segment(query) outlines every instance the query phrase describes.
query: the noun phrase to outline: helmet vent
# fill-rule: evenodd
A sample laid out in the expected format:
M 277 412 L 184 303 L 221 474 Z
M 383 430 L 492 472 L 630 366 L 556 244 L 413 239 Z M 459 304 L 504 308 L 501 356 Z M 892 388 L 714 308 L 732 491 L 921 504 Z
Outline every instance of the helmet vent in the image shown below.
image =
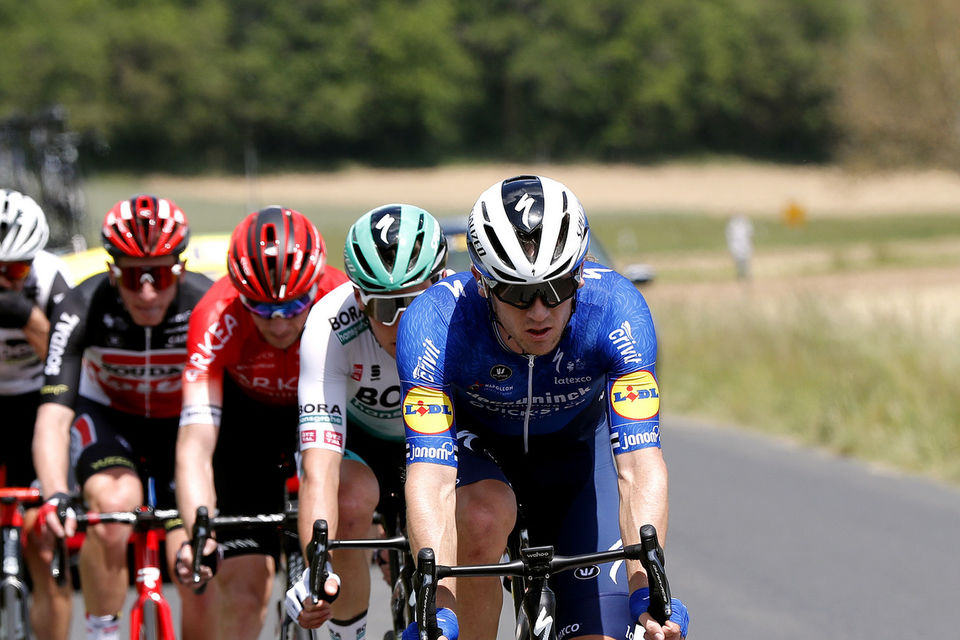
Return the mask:
M 494 252 L 502 263 L 510 269 L 516 269 L 516 268 L 500 241 L 496 236 L 494 228 L 490 225 L 485 225 L 484 230 Z
M 421 249 L 425 239 L 425 235 L 422 226 L 417 235 L 412 247 L 410 257 L 404 275 L 410 274 L 411 271 L 416 265 L 419 260 L 421 253 Z
M 564 207 L 564 213 L 561 221 L 555 248 L 551 261 L 552 264 L 557 261 L 561 255 L 566 244 L 570 223 L 570 216 Z M 564 195 L 564 201 L 566 198 L 565 193 Z
M 530 232 L 526 232 L 520 229 L 515 229 L 517 237 L 524 254 L 532 265 L 535 263 L 538 257 L 542 232 L 542 225 Z

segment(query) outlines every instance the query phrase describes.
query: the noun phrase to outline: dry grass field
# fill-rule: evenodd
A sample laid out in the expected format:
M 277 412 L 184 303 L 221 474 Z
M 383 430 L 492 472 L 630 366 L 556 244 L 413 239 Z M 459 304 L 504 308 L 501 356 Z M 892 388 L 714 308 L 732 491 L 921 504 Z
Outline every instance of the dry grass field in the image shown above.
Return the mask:
M 256 179 L 210 177 L 188 179 L 163 176 L 107 178 L 90 190 L 91 209 L 101 210 L 133 191 L 149 191 L 178 200 L 200 231 L 226 231 L 246 212 L 270 203 L 283 203 L 309 213 L 322 228 L 334 257 L 348 225 L 365 210 L 389 202 L 413 202 L 442 216 L 465 215 L 479 193 L 499 179 L 523 173 L 545 174 L 566 183 L 582 200 L 598 236 L 619 259 L 647 261 L 657 273 L 656 281 L 642 287 L 656 320 L 661 348 L 658 369 L 664 391 L 664 412 L 687 414 L 784 435 L 843 454 L 960 484 L 960 404 L 955 388 L 960 365 L 960 191 L 960 177 L 945 171 L 855 174 L 836 168 L 726 162 L 651 166 L 569 165 L 530 166 L 470 165 L 401 171 L 355 168 L 331 173 L 260 176 Z M 758 230 L 751 282 L 738 282 L 722 238 L 724 219 L 736 212 L 749 214 Z M 808 223 L 800 235 L 782 224 L 783 210 L 792 201 L 805 208 Z
M 734 162 L 713 164 L 670 164 L 646 167 L 630 165 L 471 165 L 415 170 L 384 170 L 359 168 L 323 174 L 294 174 L 260 177 L 253 188 L 236 178 L 182 179 L 156 176 L 146 179 L 149 188 L 158 192 L 188 192 L 200 197 L 233 199 L 250 191 L 261 201 L 303 200 L 352 207 L 393 201 L 416 202 L 428 208 L 467 210 L 480 192 L 503 177 L 525 173 L 547 175 L 563 182 L 575 191 L 590 212 L 617 211 L 688 210 L 726 215 L 736 211 L 762 216 L 777 216 L 790 198 L 804 205 L 812 215 L 850 216 L 867 215 L 896 215 L 912 212 L 960 212 L 960 176 L 946 171 L 917 171 L 877 174 L 858 174 L 831 167 L 784 166 Z

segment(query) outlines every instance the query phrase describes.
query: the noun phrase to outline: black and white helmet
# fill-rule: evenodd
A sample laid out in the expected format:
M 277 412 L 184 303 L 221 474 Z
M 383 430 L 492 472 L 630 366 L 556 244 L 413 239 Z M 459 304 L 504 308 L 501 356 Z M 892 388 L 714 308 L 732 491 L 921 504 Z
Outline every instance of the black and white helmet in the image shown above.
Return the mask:
M 563 184 L 546 177 L 526 175 L 500 181 L 482 193 L 468 216 L 468 247 L 473 264 L 485 279 L 504 284 L 527 284 L 544 282 L 576 272 L 580 269 L 586 257 L 589 243 L 589 228 L 583 208 L 576 196 Z
M 46 245 L 49 235 L 49 228 L 44 213 L 40 207 L 31 197 L 9 189 L 2 189 L 0 193 L 0 262 L 13 262 L 31 260 Z

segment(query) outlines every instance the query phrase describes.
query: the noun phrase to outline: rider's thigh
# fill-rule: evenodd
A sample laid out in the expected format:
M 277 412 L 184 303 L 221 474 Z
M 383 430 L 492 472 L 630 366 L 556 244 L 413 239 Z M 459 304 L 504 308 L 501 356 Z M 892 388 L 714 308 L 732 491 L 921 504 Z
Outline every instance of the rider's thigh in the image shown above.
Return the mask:
M 494 561 L 498 560 L 506 545 L 507 537 L 514 526 L 517 513 L 516 498 L 512 489 L 506 483 L 493 479 L 485 479 L 460 487 L 456 490 L 457 500 L 458 556 L 470 557 L 480 553 Z
M 112 467 L 92 475 L 83 483 L 83 498 L 91 510 L 100 512 L 129 511 L 135 509 L 143 504 L 143 489 L 141 481 L 134 471 L 125 467 Z
M 339 492 L 338 496 L 339 516 L 338 537 L 343 538 L 362 537 L 368 532 L 374 511 L 379 500 L 379 489 L 376 477 L 368 466 L 359 461 L 345 459 L 341 464 Z
M 255 613 L 265 609 L 271 596 L 273 587 L 274 567 L 273 557 L 261 554 L 245 554 L 228 558 L 223 561 L 221 568 L 214 579 L 225 601 L 230 603 L 231 611 Z

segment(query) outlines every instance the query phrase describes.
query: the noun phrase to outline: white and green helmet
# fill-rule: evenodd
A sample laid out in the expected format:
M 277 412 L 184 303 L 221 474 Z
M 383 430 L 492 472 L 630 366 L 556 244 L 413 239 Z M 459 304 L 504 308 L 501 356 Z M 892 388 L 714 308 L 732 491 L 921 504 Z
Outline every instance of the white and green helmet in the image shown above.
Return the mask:
M 418 207 L 406 204 L 390 204 L 373 209 L 359 218 L 348 231 L 344 251 L 344 261 L 347 276 L 360 290 L 373 294 L 400 290 L 426 281 L 442 272 L 446 264 L 447 244 L 440 225 L 430 213 Z

